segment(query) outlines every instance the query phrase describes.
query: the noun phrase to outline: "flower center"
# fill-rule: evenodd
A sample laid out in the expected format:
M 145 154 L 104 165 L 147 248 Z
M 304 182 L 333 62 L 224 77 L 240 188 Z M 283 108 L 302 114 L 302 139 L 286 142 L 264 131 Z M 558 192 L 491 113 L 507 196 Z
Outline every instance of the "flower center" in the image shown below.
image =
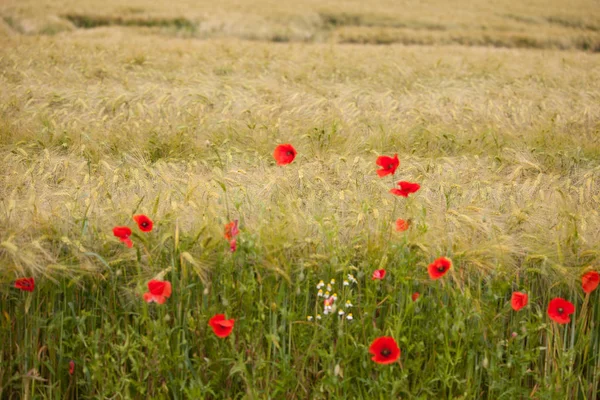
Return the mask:
M 444 266 L 440 266 L 437 268 L 438 272 L 443 272 L 445 271 L 445 267 Z
M 292 156 L 293 154 L 293 152 L 291 151 L 287 151 L 286 154 L 288 156 Z
M 147 227 L 148 226 L 148 222 L 145 221 L 141 223 L 142 228 L 143 227 Z
M 388 357 L 391 353 L 392 352 L 388 349 L 386 348 L 382 350 L 381 349 L 380 355 L 384 357 Z
M 565 310 L 561 307 L 559 307 L 557 311 L 558 311 L 559 314 L 562 314 L 564 311 Z

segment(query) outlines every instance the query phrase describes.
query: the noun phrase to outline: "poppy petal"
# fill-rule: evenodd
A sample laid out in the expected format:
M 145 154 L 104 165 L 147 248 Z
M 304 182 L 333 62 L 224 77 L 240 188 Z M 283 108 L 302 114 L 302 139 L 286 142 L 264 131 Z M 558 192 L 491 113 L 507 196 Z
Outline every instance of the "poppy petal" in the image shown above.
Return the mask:
M 369 352 L 374 355 L 371 359 L 375 362 L 381 364 L 390 364 L 396 362 L 400 356 L 401 352 L 395 340 L 391 337 L 381 337 L 374 340 L 369 347 Z
M 14 283 L 14 287 L 23 291 L 33 292 L 35 287 L 35 281 L 33 277 L 29 277 L 25 278 L 21 278 L 17 279 Z
M 589 271 L 591 272 L 588 272 L 582 276 L 582 287 L 584 291 L 584 292 L 588 294 L 592 292 L 599 286 L 600 282 L 600 275 L 598 272 L 594 271 Z
M 147 284 L 149 292 L 154 295 L 161 296 L 170 297 L 172 289 L 170 282 L 167 281 L 151 280 Z
M 372 275 L 372 280 L 381 280 L 385 277 L 386 273 L 386 270 L 384 269 L 378 269 L 380 270 L 375 270 Z
M 235 320 L 234 319 L 226 320 L 224 314 L 218 314 L 209 319 L 209 324 L 213 330 L 213 331 L 217 337 L 224 338 L 230 335 L 233 329 Z
M 432 280 L 436 280 L 444 276 L 452 266 L 452 261 L 444 257 L 440 257 L 428 266 L 428 274 Z
M 126 238 L 120 238 L 119 240 L 124 243 L 128 248 L 132 248 L 133 247 L 133 243 L 131 239 L 128 237 L 124 237 Z
M 524 293 L 519 292 L 515 292 L 512 294 L 511 301 L 511 307 L 512 307 L 514 311 L 518 311 L 527 305 L 528 301 L 528 295 Z
M 410 226 L 410 221 L 408 221 L 401 219 L 397 219 L 395 224 L 396 226 L 395 227 L 396 231 L 401 232 L 408 230 L 408 229 Z
M 129 227 L 123 226 L 118 226 L 113 228 L 113 235 L 121 239 L 128 238 L 132 233 L 131 229 Z
M 395 154 L 394 157 L 384 156 L 377 157 L 376 164 L 382 168 L 376 172 L 380 178 L 381 177 L 394 174 L 400 163 L 397 154 Z
M 144 232 L 148 232 L 152 231 L 153 227 L 153 222 L 148 216 L 141 214 L 139 215 L 134 215 L 133 218 L 134 220 L 137 224 L 139 229 Z
M 570 302 L 562 298 L 554 298 L 549 302 L 547 312 L 548 316 L 554 321 L 560 324 L 566 324 L 570 322 L 570 314 L 574 313 L 575 309 L 574 305 Z
M 290 144 L 281 144 L 276 147 L 274 151 L 273 155 L 278 165 L 285 165 L 289 164 L 294 161 L 295 157 L 297 153 L 293 146 Z

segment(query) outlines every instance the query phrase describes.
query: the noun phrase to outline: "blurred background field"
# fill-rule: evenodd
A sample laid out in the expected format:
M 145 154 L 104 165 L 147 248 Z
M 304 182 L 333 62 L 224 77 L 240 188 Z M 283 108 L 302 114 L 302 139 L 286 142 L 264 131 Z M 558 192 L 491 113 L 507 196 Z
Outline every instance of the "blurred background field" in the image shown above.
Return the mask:
M 580 287 L 581 272 L 600 267 L 600 12 L 596 1 L 400 2 L 323 1 L 319 2 L 87 1 L 4 0 L 0 5 L 0 330 L 0 398 L 124 397 L 257 398 L 329 398 L 333 397 L 396 398 L 596 398 L 600 383 L 600 348 L 598 292 L 585 300 Z M 348 294 L 356 307 L 355 325 L 305 322 L 320 307 L 314 288 L 319 279 L 343 279 L 348 272 L 359 277 L 359 290 Z M 420 182 L 422 189 L 409 199 L 396 199 L 387 192 L 395 181 L 376 177 L 375 157 L 396 153 L 402 160 L 395 179 Z M 371 365 L 366 347 L 376 335 L 396 336 L 403 351 L 402 368 Z M 134 237 L 135 249 L 128 250 L 112 236 L 112 226 L 128 224 L 136 211 L 150 215 L 158 225 L 151 237 Z M 559 295 L 574 301 L 580 314 L 568 328 L 552 327 L 544 313 L 548 299 Z M 147 280 L 161 273 L 174 283 L 174 295 L 162 309 L 139 302 Z M 211 336 L 205 322 L 215 313 L 224 312 L 238 319 L 233 348 Z M 441 254 L 453 259 L 455 267 L 444 285 L 429 283 L 425 266 Z M 278 143 L 293 143 L 300 155 L 285 169 L 274 165 L 272 150 Z M 223 236 L 224 223 L 239 218 L 242 232 L 238 250 L 233 257 Z M 507 304 L 512 291 L 518 289 L 530 292 L 531 310 L 515 315 Z M 29 296 L 10 287 L 15 277 L 36 276 L 37 290 Z M 374 268 L 387 268 L 391 278 L 378 287 L 369 279 Z M 413 219 L 412 229 L 403 234 L 392 232 L 395 218 Z M 76 359 L 78 373 L 71 378 L 65 369 L 69 359 Z M 416 308 L 409 299 L 414 290 L 425 294 Z
M 424 1 L 305 1 L 294 2 L 278 1 L 224 1 L 216 3 L 209 1 L 154 1 L 132 0 L 126 1 L 4 0 L 2 16 L 11 29 L 28 34 L 54 34 L 79 28 L 92 28 L 102 26 L 126 26 L 165 30 L 196 38 L 234 38 L 280 42 L 322 42 L 332 40 L 337 43 L 404 44 L 456 44 L 513 47 L 578 49 L 600 51 L 600 24 L 596 2 L 588 0 L 563 1 L 559 0 L 518 2 L 506 0 L 491 3 L 483 0 L 446 2 L 438 0 Z

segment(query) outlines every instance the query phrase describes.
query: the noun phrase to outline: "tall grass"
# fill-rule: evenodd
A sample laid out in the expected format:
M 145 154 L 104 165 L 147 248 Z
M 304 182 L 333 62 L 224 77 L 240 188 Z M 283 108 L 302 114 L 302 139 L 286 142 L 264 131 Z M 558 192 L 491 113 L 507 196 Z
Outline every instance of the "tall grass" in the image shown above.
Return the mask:
M 600 392 L 599 291 L 585 297 L 580 284 L 582 272 L 598 266 L 600 242 L 598 138 L 598 54 L 576 52 L 450 47 L 419 47 L 245 42 L 233 39 L 199 41 L 112 26 L 51 36 L 6 35 L 0 49 L 0 299 L 0 398 L 489 398 L 596 398 Z M 371 362 L 368 346 L 378 336 L 394 336 L 403 352 L 399 363 L 385 366 Z M 150 234 L 133 231 L 134 248 L 128 249 L 111 234 L 115 225 L 133 225 L 132 214 L 149 214 L 157 224 Z M 316 284 L 334 279 L 338 311 L 348 299 L 353 305 L 344 316 L 324 314 Z M 570 325 L 557 325 L 545 314 L 549 300 L 560 295 L 577 307 Z M 146 304 L 141 298 L 151 278 L 169 279 L 174 292 L 164 305 Z M 207 320 L 219 312 L 237 320 L 232 336 L 220 340 L 211 331 Z M 402 162 L 394 178 L 377 178 L 376 155 L 397 153 Z M 300 154 L 290 166 L 275 167 L 271 154 L 278 143 L 293 143 Z M 445 255 L 455 264 L 442 281 L 430 281 L 425 268 L 434 258 Z M 398 179 L 420 182 L 422 189 L 405 200 L 387 193 Z M 241 231 L 235 254 L 223 236 L 224 224 L 239 218 Z M 517 313 L 508 304 L 514 290 L 527 291 L 531 303 Z M 20 292 L 11 286 L 16 277 L 36 276 L 34 293 Z M 401 234 L 392 230 L 396 218 L 412 219 L 411 229 Z M 365 29 L 377 17 L 366 13 L 353 29 Z M 372 271 L 383 267 L 388 273 L 383 281 L 371 281 Z M 358 279 L 356 284 L 342 285 L 349 273 Z M 75 374 L 69 375 L 69 361 L 75 362 Z

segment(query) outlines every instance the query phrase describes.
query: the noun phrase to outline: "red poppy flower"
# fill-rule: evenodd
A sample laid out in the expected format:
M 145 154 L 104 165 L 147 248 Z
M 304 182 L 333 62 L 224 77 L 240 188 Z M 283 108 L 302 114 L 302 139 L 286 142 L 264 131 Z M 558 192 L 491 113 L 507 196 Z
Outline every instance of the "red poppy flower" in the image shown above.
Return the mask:
M 324 305 L 325 307 L 330 306 L 332 306 L 335 300 L 336 299 L 332 296 L 324 300 Z
M 397 230 L 395 231 L 401 232 L 405 231 L 410 227 L 411 223 L 411 221 L 409 220 L 397 219 L 395 225 L 396 225 L 395 229 Z
M 235 252 L 237 248 L 237 243 L 236 239 L 233 239 L 229 241 L 230 246 L 230 250 L 231 252 Z
M 213 330 L 216 336 L 223 338 L 229 336 L 233 329 L 234 325 L 234 319 L 226 320 L 224 314 L 218 314 L 209 319 L 209 324 Z
M 399 359 L 401 352 L 395 340 L 391 337 L 380 337 L 375 339 L 370 346 L 369 351 L 373 356 L 371 359 L 377 363 L 382 364 L 388 364 L 393 363 Z
M 230 222 L 225 225 L 225 228 L 224 235 L 227 240 L 231 240 L 232 239 L 239 234 L 238 221 L 239 220 L 233 220 L 235 221 Z
M 513 292 L 511 299 L 511 307 L 512 307 L 514 311 L 518 311 L 527 305 L 528 301 L 528 295 L 525 293 L 517 292 Z
M 598 272 L 594 271 L 589 271 L 591 272 L 588 272 L 582 276 L 582 287 L 585 293 L 590 293 L 596 289 L 599 285 L 600 281 L 600 276 Z
M 129 249 L 133 246 L 133 243 L 130 238 L 129 238 L 132 232 L 130 228 L 125 226 L 118 226 L 114 228 L 113 227 L 113 232 L 114 236 L 118 237 L 120 241 L 126 244 Z
M 149 292 L 143 294 L 143 299 L 148 303 L 155 302 L 159 304 L 164 304 L 167 298 L 169 298 L 172 292 L 172 288 L 171 283 L 167 281 L 152 280 L 147 283 Z
M 75 364 L 73 360 L 72 359 L 69 363 L 69 374 L 72 375 L 74 374 L 75 366 Z
M 417 192 L 420 188 L 420 186 L 418 183 L 414 183 L 403 181 L 401 181 L 396 184 L 400 187 L 400 189 L 394 188 L 395 189 L 390 189 L 390 193 L 391 193 L 398 196 L 404 197 L 408 197 L 409 194 Z
M 385 277 L 386 273 L 386 270 L 384 269 L 378 269 L 380 270 L 375 270 L 372 275 L 372 280 L 381 280 Z
M 400 163 L 397 153 L 394 157 L 384 156 L 377 157 L 376 164 L 382 168 L 382 169 L 377 170 L 377 174 L 381 177 L 394 174 Z
M 33 291 L 35 287 L 35 281 L 33 277 L 29 277 L 27 278 L 20 278 L 15 281 L 14 286 L 14 287 L 23 291 L 33 292 Z
M 431 279 L 436 280 L 444 276 L 451 267 L 452 265 L 452 261 L 444 257 L 440 257 L 430 264 L 428 268 L 428 272 Z
M 148 216 L 141 214 L 139 215 L 134 215 L 133 217 L 134 221 L 138 224 L 139 229 L 144 232 L 148 232 L 152 231 L 153 227 L 153 222 Z
M 575 309 L 574 305 L 570 302 L 562 298 L 553 298 L 549 303 L 547 312 L 549 317 L 556 322 L 560 324 L 566 324 L 570 322 L 570 314 L 574 313 Z
M 411 297 L 413 302 L 415 302 L 420 296 L 421 295 L 417 292 L 414 292 Z
M 274 151 L 273 155 L 278 165 L 285 165 L 290 164 L 294 160 L 297 153 L 293 146 L 290 144 L 281 144 L 276 147 Z

